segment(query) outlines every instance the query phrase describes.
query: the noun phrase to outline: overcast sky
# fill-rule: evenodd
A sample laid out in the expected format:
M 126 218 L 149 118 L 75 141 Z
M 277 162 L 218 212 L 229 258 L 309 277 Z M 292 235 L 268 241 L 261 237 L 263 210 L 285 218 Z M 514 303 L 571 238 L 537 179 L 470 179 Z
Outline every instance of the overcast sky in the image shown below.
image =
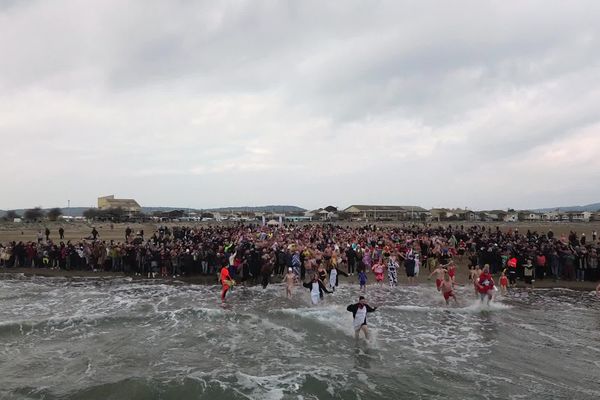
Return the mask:
M 329 205 L 372 204 L 468 207 L 473 209 L 528 208 L 600 202 L 600 1 L 303 1 L 162 1 L 140 0 L 36 1 L 0 0 L 0 164 L 2 168 L 0 209 L 46 206 L 93 206 L 100 195 L 134 198 L 143 206 L 202 207 L 287 204 L 310 208 Z

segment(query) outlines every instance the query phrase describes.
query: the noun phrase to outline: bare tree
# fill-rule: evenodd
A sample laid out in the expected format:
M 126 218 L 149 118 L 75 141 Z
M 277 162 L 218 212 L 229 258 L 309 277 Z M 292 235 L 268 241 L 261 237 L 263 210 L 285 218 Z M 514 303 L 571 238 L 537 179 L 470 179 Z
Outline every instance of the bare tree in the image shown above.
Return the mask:
M 59 208 L 53 208 L 49 210 L 46 215 L 50 221 L 56 221 L 63 213 L 61 209 Z
M 24 215 L 24 219 L 28 221 L 36 221 L 41 220 L 44 216 L 44 211 L 40 208 L 42 207 L 36 207 L 34 208 L 25 210 Z

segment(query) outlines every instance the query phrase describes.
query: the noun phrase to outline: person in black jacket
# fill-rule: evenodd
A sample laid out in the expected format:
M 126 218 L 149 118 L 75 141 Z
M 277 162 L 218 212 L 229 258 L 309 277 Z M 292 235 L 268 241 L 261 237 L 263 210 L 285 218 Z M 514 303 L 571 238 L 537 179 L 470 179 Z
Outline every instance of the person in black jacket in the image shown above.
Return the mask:
M 376 311 L 378 307 L 370 307 L 366 302 L 365 297 L 360 295 L 358 303 L 349 305 L 346 310 L 353 313 L 353 326 L 355 333 L 355 338 L 359 340 L 359 334 L 362 330 L 365 336 L 365 339 L 369 339 L 366 319 L 367 313 Z

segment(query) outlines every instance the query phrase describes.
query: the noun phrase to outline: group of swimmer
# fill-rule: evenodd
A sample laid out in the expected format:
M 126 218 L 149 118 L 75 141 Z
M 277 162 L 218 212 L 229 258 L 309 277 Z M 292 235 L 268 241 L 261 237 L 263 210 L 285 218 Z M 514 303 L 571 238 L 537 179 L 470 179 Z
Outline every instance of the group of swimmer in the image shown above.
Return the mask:
M 332 267 L 328 278 L 326 273 L 315 273 L 309 281 L 302 282 L 301 286 L 309 290 L 312 305 L 318 305 L 323 299 L 325 294 L 332 294 L 338 284 L 338 273 L 348 276 L 347 274 Z M 458 301 L 455 291 L 456 264 L 452 261 L 447 264 L 439 266 L 429 274 L 428 280 L 434 276 L 437 290 L 441 293 L 446 305 L 450 304 L 451 297 L 458 306 Z M 495 282 L 489 270 L 489 266 L 485 265 L 483 269 L 474 269 L 469 271 L 469 278 L 472 283 L 476 294 L 482 303 L 487 300 L 488 306 L 495 290 Z M 366 303 L 365 297 L 361 295 L 358 302 L 347 307 L 347 311 L 352 312 L 353 316 L 353 327 L 357 340 L 361 331 L 366 339 L 369 338 L 366 319 L 367 313 L 376 311 L 378 307 L 372 307 Z M 282 279 L 285 289 L 286 298 L 292 298 L 295 287 L 300 285 L 300 276 L 290 267 Z M 224 266 L 221 270 L 220 279 L 222 285 L 221 300 L 224 302 L 228 292 L 235 283 L 230 274 L 228 267 Z M 388 274 L 390 287 L 397 287 L 397 279 L 395 275 L 397 264 L 395 257 L 390 257 L 388 267 Z M 362 270 L 358 276 L 360 290 L 364 292 L 366 287 L 366 274 Z M 500 280 L 500 285 L 503 293 L 506 293 L 508 283 L 504 272 Z M 382 280 L 383 271 L 373 268 L 379 285 Z

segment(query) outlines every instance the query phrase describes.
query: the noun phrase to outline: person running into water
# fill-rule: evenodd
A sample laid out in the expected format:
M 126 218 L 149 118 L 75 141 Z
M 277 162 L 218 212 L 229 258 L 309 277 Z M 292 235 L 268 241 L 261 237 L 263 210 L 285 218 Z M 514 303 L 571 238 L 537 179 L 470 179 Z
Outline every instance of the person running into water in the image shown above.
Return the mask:
M 396 287 L 397 285 L 397 271 L 399 267 L 399 264 L 395 255 L 391 255 L 388 261 L 387 267 L 388 271 L 388 276 L 390 287 Z
M 286 297 L 291 299 L 292 295 L 292 291 L 293 287 L 297 284 L 298 279 L 292 268 L 288 268 L 288 272 L 284 277 L 283 282 L 285 282 L 286 286 Z
M 225 300 L 226 295 L 229 290 L 235 283 L 235 282 L 231 277 L 229 272 L 228 265 L 226 265 L 222 267 L 220 275 L 220 280 L 222 285 L 221 298 L 222 302 L 226 301 Z
M 440 290 L 443 296 L 447 306 L 448 304 L 449 306 L 449 297 L 453 297 L 456 304 L 458 304 L 458 302 L 456 296 L 453 291 L 453 283 L 449 275 L 450 274 L 445 273 L 444 276 L 443 282 L 441 283 Z
M 445 274 L 446 276 L 447 270 L 443 267 L 445 266 L 438 266 L 437 268 L 432 271 L 428 278 L 429 280 L 434 274 L 436 277 L 436 287 L 439 292 L 443 281 Z
M 481 274 L 481 268 L 477 264 L 473 270 L 472 269 L 470 275 L 470 279 L 473 284 L 475 295 L 475 297 L 477 297 L 479 293 L 478 287 L 477 284 L 479 280 L 479 278 Z
M 360 339 L 359 338 L 359 333 L 362 331 L 367 341 L 369 338 L 367 326 L 367 313 L 376 311 L 378 307 L 370 307 L 366 302 L 364 296 L 360 296 L 358 303 L 349 305 L 346 310 L 353 313 L 353 326 L 356 340 Z
M 319 300 L 323 298 L 323 292 L 330 294 L 332 293 L 327 289 L 321 280 L 320 281 L 316 275 L 313 277 L 311 282 L 307 282 L 303 283 L 303 286 L 311 290 L 311 301 L 313 305 L 317 305 L 319 302 Z
M 447 271 L 453 285 L 455 284 L 456 266 L 454 262 L 452 261 L 450 261 L 447 266 Z
M 342 275 L 348 277 L 348 274 L 341 270 L 337 270 L 336 264 L 332 264 L 331 271 L 330 269 L 329 276 L 329 285 L 332 291 L 335 291 L 335 289 L 338 285 L 338 275 Z
M 358 272 L 358 277 L 360 288 L 360 289 L 363 293 L 366 292 L 367 276 L 365 271 L 363 270 L 362 270 Z
M 376 281 L 377 282 L 379 286 L 381 286 L 384 278 L 384 266 L 379 260 L 373 265 L 372 270 L 374 272 Z
M 596 294 L 599 298 L 600 297 L 600 282 L 596 288 Z
M 507 295 L 508 279 L 505 272 L 506 271 L 503 271 L 499 280 L 500 287 L 501 289 L 501 294 L 503 295 Z
M 487 296 L 487 304 L 489 305 L 493 295 L 494 286 L 494 282 L 492 277 L 489 271 L 489 267 L 490 266 L 486 265 L 483 270 L 477 282 L 477 286 L 480 297 L 482 304 L 484 300 Z

